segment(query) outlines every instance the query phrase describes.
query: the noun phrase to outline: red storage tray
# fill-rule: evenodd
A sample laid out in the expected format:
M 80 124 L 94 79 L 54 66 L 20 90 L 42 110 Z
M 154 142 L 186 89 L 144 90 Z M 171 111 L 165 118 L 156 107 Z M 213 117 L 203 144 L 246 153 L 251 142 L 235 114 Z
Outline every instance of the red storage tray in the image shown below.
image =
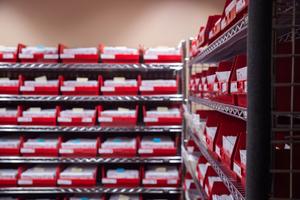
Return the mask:
M 23 169 L 22 167 L 18 167 L 17 169 L 17 173 L 16 177 L 0 177 L 0 188 L 3 187 L 17 187 L 18 183 L 18 180 Z
M 100 94 L 100 84 L 102 80 L 102 78 L 99 74 L 97 81 L 98 82 L 96 86 L 70 86 L 64 85 L 64 84 L 66 80 L 63 76 L 62 78 L 62 82 L 60 88 L 60 92 L 61 90 L 62 95 L 67 95 L 78 96 L 76 95 L 83 96 L 95 96 Z
M 102 184 L 106 187 L 137 187 L 140 185 L 140 181 L 141 173 L 139 168 L 139 178 L 108 178 L 107 175 L 107 170 L 108 170 L 105 166 L 103 167 L 102 168 Z M 115 170 L 122 169 L 122 170 L 125 168 L 118 168 Z
M 216 20 L 212 27 L 211 28 L 209 32 L 209 43 L 213 42 L 215 39 L 221 35 L 221 25 L 222 15 L 216 15 Z
M 36 178 L 30 179 L 32 178 L 23 178 L 22 180 L 21 174 L 26 171 L 27 168 L 24 168 L 20 174 L 20 178 L 18 180 L 18 185 L 24 187 L 55 187 L 57 184 L 57 178 L 60 172 L 60 168 L 58 165 L 56 168 L 56 176 L 53 178 Z
M 122 116 L 110 117 L 102 116 L 101 113 L 103 111 L 101 106 L 98 107 L 98 121 L 99 121 L 101 126 L 105 127 L 118 126 L 122 126 L 129 127 L 134 126 L 137 124 L 138 106 L 138 104 L 135 108 L 135 110 L 136 112 L 134 117 L 126 116 Z
M 21 63 L 58 63 L 59 58 L 58 47 L 57 49 L 57 53 L 55 54 L 36 53 L 30 54 L 22 54 L 22 49 L 23 49 L 28 46 L 21 44 L 19 44 L 18 47 L 18 57 Z
M 22 125 L 36 125 L 45 126 L 49 125 L 54 126 L 56 125 L 56 119 L 58 115 L 60 109 L 59 106 L 56 106 L 56 113 L 54 117 L 23 117 L 23 113 L 22 115 L 24 109 L 20 105 L 21 112 L 20 110 L 20 114 L 17 119 L 19 124 Z
M 192 58 L 196 56 L 199 52 L 197 41 L 196 37 L 195 39 L 194 37 L 191 41 L 189 51 L 190 49 L 189 54 L 190 52 L 190 57 Z
M 222 114 L 216 111 L 207 111 L 207 119 L 206 123 L 205 132 L 207 148 L 212 152 L 216 151 L 215 150 L 216 139 L 218 136 L 220 123 L 219 123 L 222 118 Z
M 215 100 L 220 102 L 222 103 L 235 105 L 237 104 L 236 100 L 236 96 L 231 94 L 230 91 L 230 81 L 233 71 L 234 71 L 233 66 L 233 62 L 231 61 L 223 61 L 219 63 L 218 68 L 216 72 L 216 74 L 218 82 L 218 92 L 217 90 L 218 95 L 215 98 Z
M 193 130 L 193 131 L 198 138 L 205 144 L 206 140 L 205 130 L 208 117 L 211 114 L 209 113 L 214 113 L 217 111 L 203 110 L 198 110 L 197 109 L 196 114 L 199 115 L 200 120 L 198 129 Z
M 226 30 L 230 27 L 237 21 L 236 4 L 236 0 L 226 0 L 225 6 L 224 8 L 223 15 L 221 23 L 221 30 L 225 31 Z
M 17 109 L 17 114 L 14 116 L 0 116 L 0 125 L 17 125 L 18 123 L 18 117 L 21 116 L 22 110 L 21 106 L 18 106 Z
M 247 59 L 246 55 L 245 55 L 241 54 L 243 55 L 239 55 L 235 58 L 232 76 L 231 78 L 230 89 L 231 94 L 233 94 L 237 95 L 237 105 L 243 107 L 247 107 Z
M 146 126 L 154 126 L 171 125 L 181 125 L 182 123 L 182 109 L 180 106 L 179 109 L 181 111 L 181 115 L 178 117 L 166 117 L 162 116 L 156 117 L 148 117 L 146 111 L 147 111 L 146 106 L 143 106 L 143 112 L 144 120 L 143 120 Z M 171 106 L 173 107 L 168 107 L 171 108 L 178 108 L 178 106 Z
M 179 145 L 180 144 L 179 141 L 180 138 L 177 135 L 175 138 L 175 144 L 173 148 L 144 148 L 143 150 L 140 144 L 138 152 L 140 156 L 145 157 L 154 156 L 152 157 L 167 156 L 176 156 L 177 152 L 177 148 Z M 141 145 L 141 142 L 140 143 Z
M 203 70 L 201 73 L 201 80 L 198 86 L 198 90 L 201 95 L 199 96 L 202 97 L 203 97 L 203 93 L 204 93 L 208 91 L 207 78 L 207 74 L 208 70 Z
M 65 45 L 61 44 L 59 44 L 59 46 L 60 58 L 63 63 L 98 63 L 99 59 L 99 50 L 97 54 L 73 54 L 75 55 L 66 54 L 62 53 L 64 52 L 64 49 L 68 48 Z
M 226 195 L 230 195 L 230 193 L 222 181 L 216 181 L 212 183 L 214 184 L 210 185 L 207 177 L 207 181 L 205 185 L 205 190 L 207 194 L 208 192 L 208 200 L 213 200 L 213 195 L 219 195 L 217 196 Z
M 246 175 L 246 165 L 241 162 L 241 157 L 240 150 L 246 150 L 246 133 L 244 132 L 242 132 L 239 138 L 237 146 L 237 149 L 234 156 L 233 169 L 233 170 L 244 187 L 245 187 Z
M 198 48 L 203 47 L 209 44 L 209 34 L 211 30 L 215 25 L 215 23 L 219 20 L 220 16 L 221 15 L 211 15 L 213 16 L 209 16 L 207 20 L 206 25 L 205 27 L 201 27 L 199 32 L 198 39 Z
M 215 152 L 217 155 L 226 166 L 230 169 L 232 169 L 234 157 L 235 151 L 236 153 L 237 144 L 239 139 L 240 133 L 245 131 L 246 129 L 246 122 L 245 122 L 241 120 L 231 118 L 233 117 L 228 117 L 228 119 L 225 118 L 225 115 L 223 119 L 219 119 L 220 123 L 219 132 L 217 139 L 215 148 Z M 236 137 L 234 144 L 231 144 L 231 153 L 229 148 L 228 150 L 225 146 L 228 146 L 225 144 L 223 144 L 223 137 L 226 136 L 232 136 Z
M 188 172 L 187 171 L 184 178 L 183 187 L 184 191 L 187 191 L 192 189 L 196 189 L 196 187 L 192 177 L 190 173 Z
M 57 181 L 57 184 L 62 187 L 67 186 L 96 186 L 96 182 L 97 182 L 96 178 L 97 176 L 98 170 L 96 167 L 96 170 L 93 176 L 93 178 L 89 178 L 77 177 L 62 177 L 61 174 L 64 171 L 62 170 Z
M 96 118 L 97 114 L 98 106 L 95 108 L 95 112 L 93 116 L 91 117 L 62 117 L 60 113 L 59 112 L 57 120 L 59 125 L 64 126 L 94 126 L 96 123 Z
M 59 91 L 62 80 L 62 78 L 63 77 L 59 76 L 57 85 L 53 86 L 47 86 L 49 85 L 43 86 L 25 86 L 25 82 L 26 80 L 24 76 L 22 79 L 22 81 L 20 87 L 20 92 L 25 95 L 59 95 Z
M 117 194 L 113 194 L 109 195 L 102 200 L 109 200 L 112 195 L 119 195 Z M 137 195 L 139 196 L 139 200 L 143 200 L 143 199 L 141 194 Z M 124 194 L 124 196 L 129 196 L 130 197 L 131 195 L 135 195 L 133 194 L 130 195 L 129 193 L 128 195 Z M 120 195 L 118 196 L 122 198 L 122 194 L 118 194 Z M 125 199 L 127 198 L 125 197 L 124 197 Z M 128 200 L 130 200 L 129 198 Z
M 190 76 L 189 85 L 189 90 L 191 95 L 194 95 L 196 90 L 196 83 L 195 85 L 196 74 L 194 74 Z
M 100 144 L 99 151 L 98 149 L 99 154 L 103 157 L 135 157 L 137 154 L 137 149 L 139 145 L 140 139 L 138 136 L 136 139 L 136 147 L 134 148 L 126 148 L 128 147 L 120 148 L 114 148 L 110 149 L 102 148 L 101 146 L 101 142 Z
M 201 186 L 204 187 L 205 182 L 205 178 L 208 171 L 211 173 L 210 171 L 214 172 L 213 168 L 212 167 L 208 162 L 204 156 L 200 156 L 198 160 L 197 166 L 196 168 L 196 172 L 197 178 Z M 201 170 L 200 165 L 206 165 L 207 167 L 203 170 Z
M 24 139 L 21 135 L 19 138 L 19 145 L 16 147 L 10 147 L 0 146 L 0 156 L 19 156 L 20 154 L 20 149 L 24 141 Z
M 59 154 L 59 149 L 61 144 L 62 138 L 60 137 L 58 137 L 58 144 L 53 148 L 54 147 L 42 148 L 32 148 L 24 147 L 24 143 L 26 143 L 26 141 L 25 140 L 20 150 L 21 154 L 24 156 L 30 156 L 53 157 L 57 157 Z
M 19 94 L 20 87 L 22 82 L 22 77 L 20 74 L 17 79 L 18 80 L 18 84 L 14 86 L 15 85 L 11 86 L 9 86 L 2 84 L 4 85 L 0 85 L 0 94 L 6 94 L 15 95 Z
M 97 152 L 100 144 L 100 138 L 96 138 L 96 144 L 95 148 L 87 147 L 81 148 L 77 147 L 71 148 L 63 148 L 61 144 L 61 146 L 59 150 L 59 154 L 64 157 L 95 157 L 97 156 Z
M 193 86 L 191 90 L 193 95 L 195 96 L 199 96 L 198 95 L 200 92 L 199 87 L 200 89 L 199 85 L 201 85 L 201 83 L 202 73 L 196 73 L 194 76 L 194 82 Z
M 146 179 L 145 176 L 145 170 L 144 165 L 141 170 L 142 170 L 142 182 L 143 186 L 148 187 L 179 187 L 181 183 L 181 168 L 179 168 L 179 177 L 176 179 L 167 179 L 163 178 L 157 179 Z
M 0 52 L 0 62 L 7 63 L 15 63 L 17 62 L 17 58 L 18 50 L 17 48 L 16 51 L 8 52 Z
M 211 191 L 208 184 L 208 177 L 215 177 L 219 176 L 217 174 L 211 166 L 207 169 L 204 180 L 203 184 L 204 186 L 203 190 L 204 189 L 205 191 L 208 197 L 211 195 Z
M 249 0 L 236 0 L 236 11 L 237 17 L 238 19 L 242 18 L 246 13 L 247 15 L 248 9 Z
M 178 92 L 179 85 L 179 81 L 180 79 L 178 75 L 176 77 L 176 86 L 152 86 L 154 87 L 148 86 L 143 86 L 141 85 L 139 89 L 142 96 L 143 95 L 162 95 L 173 94 L 177 94 Z
M 102 45 L 100 45 L 100 54 L 101 62 L 104 63 L 135 63 L 139 63 L 140 57 L 140 55 L 138 49 L 136 53 L 128 54 L 123 54 L 119 53 L 115 54 L 108 54 L 104 53 L 104 48 L 106 48 Z
M 139 88 L 141 81 L 141 76 L 139 75 L 136 80 L 137 80 L 137 86 L 116 86 L 114 87 L 104 86 L 104 80 L 101 81 L 101 91 L 103 94 L 104 95 L 138 95 Z

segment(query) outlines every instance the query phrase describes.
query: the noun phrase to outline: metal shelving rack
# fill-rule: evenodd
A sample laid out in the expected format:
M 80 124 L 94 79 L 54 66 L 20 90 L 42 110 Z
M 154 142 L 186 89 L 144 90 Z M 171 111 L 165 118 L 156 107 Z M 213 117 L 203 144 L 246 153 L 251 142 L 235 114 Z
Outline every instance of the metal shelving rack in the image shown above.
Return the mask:
M 222 60 L 230 58 L 240 53 L 246 52 L 247 40 L 248 14 L 246 15 L 235 24 L 228 30 L 213 42 L 204 50 L 198 55 L 187 63 L 185 67 L 189 69 L 188 75 L 191 76 L 192 68 L 195 64 L 196 66 L 208 63 L 215 63 Z M 207 149 L 200 139 L 193 134 L 188 126 L 185 126 L 185 134 L 186 138 L 190 138 L 194 140 L 201 152 L 202 156 L 204 156 L 212 166 L 216 172 L 220 177 L 228 189 L 232 196 L 236 200 L 245 200 L 245 190 L 240 183 L 236 181 L 233 177 L 233 173 L 225 168 Z M 204 106 L 207 108 L 215 110 L 227 115 L 235 117 L 239 119 L 247 121 L 247 110 L 248 109 L 232 105 L 220 103 L 215 101 L 194 96 L 188 95 L 188 105 L 191 113 L 192 105 L 193 104 Z
M 0 73 L 6 75 L 22 73 L 33 75 L 40 74 L 70 74 L 71 71 L 73 74 L 88 75 L 99 73 L 109 76 L 112 74 L 118 75 L 128 73 L 132 75 L 141 74 L 147 76 L 159 78 L 179 75 L 183 80 L 182 63 L 144 64 L 105 64 L 101 63 L 95 64 L 64 64 L 60 63 L 54 64 L 24 64 L 20 63 L 14 64 L 0 63 Z M 20 103 L 30 105 L 33 103 L 36 105 L 54 105 L 58 104 L 67 105 L 71 104 L 76 105 L 85 102 L 96 105 L 101 104 L 130 104 L 147 105 L 152 104 L 157 105 L 174 104 L 182 104 L 183 100 L 183 95 L 181 94 L 184 89 L 180 82 L 179 94 L 170 95 L 130 96 L 37 96 L 33 95 L 29 96 L 15 95 L 1 95 L 0 100 L 0 105 L 17 105 Z M 0 134 L 24 134 L 28 135 L 37 134 L 56 134 L 69 135 L 73 134 L 88 135 L 111 135 L 115 133 L 134 134 L 152 133 L 155 134 L 164 134 L 168 135 L 172 134 L 181 135 L 182 131 L 182 126 L 145 126 L 141 123 L 134 127 L 107 127 L 95 126 L 89 127 L 79 126 L 73 127 L 51 126 L 0 126 Z M 134 165 L 155 164 L 163 164 L 182 165 L 181 149 L 178 149 L 178 156 L 155 157 L 111 158 L 104 158 L 100 157 L 90 158 L 42 157 L 0 157 L 0 165 L 31 164 L 45 163 L 68 164 L 95 164 L 99 165 L 128 164 Z M 182 196 L 182 187 L 170 188 L 166 187 L 156 188 L 146 188 L 142 187 L 132 188 L 104 188 L 100 184 L 95 187 L 76 187 L 68 188 L 52 187 L 48 188 L 32 187 L 0 188 L 0 196 L 11 195 L 49 195 L 92 194 L 118 193 L 127 194 L 163 194 L 172 195 L 176 194 Z

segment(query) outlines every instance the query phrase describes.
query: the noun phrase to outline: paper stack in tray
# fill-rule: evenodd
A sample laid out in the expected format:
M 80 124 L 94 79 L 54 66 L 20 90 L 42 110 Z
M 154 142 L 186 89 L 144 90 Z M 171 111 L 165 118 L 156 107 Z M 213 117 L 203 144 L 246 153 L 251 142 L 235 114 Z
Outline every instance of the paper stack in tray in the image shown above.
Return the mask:
M 139 170 L 135 169 L 130 169 L 119 168 L 115 169 L 111 169 L 107 170 L 107 178 L 120 179 L 132 179 L 139 178 Z
M 138 195 L 134 195 L 120 194 L 112 194 L 109 199 L 110 200 L 139 200 L 139 196 Z
M 42 77 L 37 77 L 33 80 L 26 80 L 25 79 L 24 84 L 25 85 L 21 86 L 20 90 L 22 91 L 26 91 L 30 90 L 31 92 L 31 88 L 38 87 L 51 87 L 58 86 L 58 80 L 48 80 L 46 76 L 40 76 Z
M 58 49 L 57 47 L 53 47 L 35 46 L 28 46 L 23 48 L 22 48 L 20 53 L 19 54 L 19 58 L 24 59 L 29 59 L 34 58 L 34 54 L 44 54 L 44 58 L 47 59 L 58 59 Z
M 237 137 L 235 136 L 223 136 L 223 148 L 231 155 L 233 152 L 234 147 L 237 140 Z
M 94 80 L 89 80 L 89 78 L 85 77 L 77 77 L 76 80 L 68 80 L 64 81 L 62 87 L 61 85 L 61 90 L 63 91 L 65 91 L 63 90 L 68 91 L 68 88 L 76 87 L 80 86 L 81 87 L 94 87 L 98 85 L 98 81 Z
M 208 168 L 210 165 L 210 163 L 204 163 L 206 164 L 201 163 L 197 165 L 199 166 L 198 167 L 200 172 L 203 177 L 204 177 L 206 173 Z
M 22 148 L 21 149 L 21 153 L 34 153 L 35 149 L 56 149 L 58 146 L 58 142 L 59 144 L 58 138 L 42 137 L 39 138 L 29 139 L 25 142 L 24 143 Z
M 56 113 L 56 109 L 43 109 L 39 107 L 32 107 L 28 108 L 29 109 L 23 111 L 22 116 L 22 117 L 26 118 L 39 117 L 55 117 Z
M 136 138 L 122 137 L 112 137 L 107 139 L 101 144 L 101 146 L 104 150 L 105 149 L 126 148 L 136 148 Z
M 60 179 L 92 179 L 95 177 L 97 169 L 95 166 L 88 166 L 74 165 L 70 165 L 60 173 Z
M 93 117 L 95 114 L 96 110 L 94 109 L 75 108 L 71 109 L 67 109 L 60 112 L 60 116 L 63 117 L 69 118 L 78 117 Z
M 98 49 L 94 47 L 88 47 L 86 48 L 66 48 L 63 50 L 63 54 L 61 54 L 61 58 L 68 58 L 68 56 L 73 55 L 83 54 L 85 55 L 96 54 L 98 53 Z
M 82 150 L 84 153 L 84 151 L 89 150 L 91 154 L 92 153 L 96 152 L 97 144 L 97 140 L 95 139 L 78 138 L 74 139 L 71 139 L 62 143 L 59 152 L 63 154 L 71 154 L 75 153 L 74 150 Z M 85 153 L 87 153 L 86 151 Z
M 159 55 L 180 55 L 180 49 L 176 48 L 168 47 L 158 47 L 156 48 L 150 48 L 145 51 L 144 56 L 145 59 L 149 59 Z
M 148 179 L 177 179 L 179 178 L 179 174 L 178 170 L 176 166 L 149 166 L 145 172 L 145 178 Z
M 7 136 L 3 137 L 0 137 L 0 148 L 17 148 L 19 147 L 21 142 L 19 137 L 13 136 Z
M 18 86 L 19 82 L 19 80 L 12 80 L 11 78 L 7 77 L 0 77 L 0 86 Z
M 129 55 L 132 54 L 138 54 L 138 50 L 134 48 L 130 48 L 121 46 L 117 47 L 105 47 L 103 48 L 103 52 L 102 52 L 104 55 L 109 54 L 107 55 L 123 54 Z
M 0 179 L 16 179 L 18 174 L 18 169 L 0 169 Z
M 111 87 L 124 86 L 130 87 L 133 86 L 137 86 L 137 80 L 135 79 L 126 79 L 123 77 L 115 77 L 111 80 L 105 80 L 104 82 L 104 86 L 103 85 L 102 88 L 103 90 L 103 87 Z
M 161 107 L 156 107 L 158 108 L 147 111 L 146 112 L 147 117 L 179 117 L 181 114 L 179 108 L 175 108 Z
M 0 108 L 0 117 L 16 117 L 17 115 L 17 109 L 11 108 Z
M 24 180 L 39 179 L 52 179 L 56 178 L 56 174 L 57 166 L 48 164 L 40 164 L 42 165 L 37 165 L 33 167 L 28 169 L 21 173 L 21 175 L 20 180 Z
M 151 149 L 160 148 L 164 149 L 173 148 L 175 147 L 175 144 L 171 137 L 167 136 L 158 136 L 160 137 L 154 136 L 144 136 L 142 139 L 141 144 L 141 148 L 144 149 Z
M 246 152 L 248 151 L 244 150 L 240 150 L 240 159 L 242 164 L 246 166 Z

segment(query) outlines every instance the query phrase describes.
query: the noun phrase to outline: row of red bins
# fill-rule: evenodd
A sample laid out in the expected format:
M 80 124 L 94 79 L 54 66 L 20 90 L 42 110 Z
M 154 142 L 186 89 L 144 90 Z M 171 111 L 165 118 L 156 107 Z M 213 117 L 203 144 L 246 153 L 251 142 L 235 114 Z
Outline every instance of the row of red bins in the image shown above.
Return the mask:
M 48 136 L 45 140 L 43 137 L 31 138 L 35 140 L 35 146 L 31 140 L 29 145 L 27 142 L 30 138 L 22 136 L 11 139 L 7 138 L 1 138 L 0 139 L 4 139 L 4 144 L 0 146 L 0 156 L 9 156 L 54 157 L 62 156 L 63 157 L 104 157 L 126 157 L 124 158 L 140 156 L 143 157 L 176 156 L 178 150 L 177 148 L 180 144 L 179 136 L 166 136 L 162 137 L 158 136 L 146 136 L 142 137 L 138 136 L 134 137 L 110 137 L 110 141 L 99 137 L 90 139 L 81 138 L 77 138 L 70 140 L 60 136 L 51 138 L 54 145 L 43 145 L 47 142 Z M 157 145 L 153 146 L 148 145 L 146 146 L 141 144 L 141 140 L 149 143 L 149 141 Z M 110 146 L 105 143 L 107 141 L 113 143 Z M 168 145 L 164 145 L 165 138 L 168 142 Z M 90 141 L 94 139 L 94 143 Z M 106 147 L 101 145 L 106 144 Z
M 171 167 L 175 169 L 176 173 L 172 172 L 170 176 L 164 175 L 158 178 L 158 175 L 163 173 L 168 174 L 168 172 L 151 172 L 151 174 L 159 174 L 156 176 L 149 176 L 150 172 L 149 171 L 153 167 L 157 167 L 157 169 L 165 168 L 155 165 L 145 165 L 138 167 L 127 167 L 119 166 L 110 168 L 106 166 L 99 167 L 90 165 L 86 166 L 78 165 L 79 166 L 74 165 L 68 166 L 59 165 L 55 166 L 49 165 L 45 168 L 41 165 L 34 166 L 21 166 L 17 168 L 17 176 L 5 176 L 4 172 L 0 178 L 0 186 L 5 187 L 14 187 L 18 186 L 27 187 L 48 187 L 59 186 L 63 187 L 78 186 L 97 186 L 101 182 L 104 187 L 137 187 L 141 186 L 148 187 L 176 187 L 180 186 L 181 178 L 181 166 L 166 166 L 167 168 Z M 111 175 L 113 170 L 116 175 Z M 33 172 L 28 173 L 28 170 L 32 170 Z M 135 175 L 131 176 L 130 177 L 130 173 Z M 43 170 L 48 170 L 47 173 Z M 8 169 L 11 171 L 15 169 Z
M 25 63 L 60 63 L 58 62 L 67 63 L 100 63 L 98 62 L 107 63 L 140 63 L 142 57 L 143 63 L 168 63 L 181 62 L 182 56 L 180 52 L 175 54 L 166 54 L 162 53 L 151 56 L 144 56 L 144 50 L 142 49 L 137 50 L 135 53 L 118 53 L 104 54 L 103 51 L 104 46 L 100 45 L 97 49 L 95 46 L 96 52 L 92 53 L 78 53 L 72 54 L 64 53 L 64 50 L 68 48 L 65 45 L 61 44 L 58 45 L 56 53 L 47 54 L 43 53 L 35 53 L 22 55 L 22 50 L 27 45 L 19 44 L 15 52 L 7 53 L 0 53 L 0 62 L 5 62 L 14 63 L 18 62 Z
M 193 130 L 194 133 L 199 139 L 207 148 L 209 152 L 213 155 L 215 159 L 219 160 L 228 170 L 232 172 L 232 176 L 240 182 L 245 188 L 246 170 L 246 122 L 220 113 L 216 111 L 204 110 L 199 110 L 196 112 L 200 117 L 200 122 L 201 126 L 199 131 Z M 187 144 L 196 148 L 195 142 L 191 141 Z M 202 156 L 200 160 L 199 158 L 199 163 L 205 163 L 207 162 Z M 204 181 L 204 176 L 201 177 L 200 180 Z
M 13 114 L 8 113 L 9 109 L 4 110 L 0 116 L 0 125 L 22 125 L 57 126 L 55 125 L 64 126 L 96 126 L 99 122 L 100 126 L 107 127 L 118 126 L 129 127 L 136 126 L 138 122 L 138 115 L 139 107 L 137 104 L 135 107 L 129 108 L 115 108 L 98 106 L 89 109 L 85 108 L 66 108 L 59 106 L 50 109 L 37 107 L 28 108 L 19 105 Z M 143 106 L 142 110 L 143 114 L 143 121 L 146 126 L 165 125 L 182 125 L 182 120 L 181 107 L 176 105 L 173 107 L 179 111 L 178 115 L 169 114 L 161 115 L 148 115 L 149 107 Z M 26 111 L 32 109 L 33 111 L 39 114 L 25 116 L 22 114 Z M 77 115 L 75 116 L 62 115 L 63 112 L 70 112 L 77 112 Z M 105 113 L 112 111 L 118 113 L 113 115 Z M 159 108 L 158 106 L 156 110 Z
M 193 74 L 190 78 L 190 83 L 189 88 L 192 95 L 197 96 L 203 98 L 207 98 L 223 103 L 245 107 L 247 106 L 247 58 L 245 54 L 239 55 L 234 58 L 235 59 L 220 62 L 217 66 L 212 66 L 207 69 L 199 73 Z
M 209 164 L 204 162 L 198 165 L 205 167 L 204 168 L 200 175 L 198 171 L 197 170 L 196 175 L 199 180 L 200 176 L 201 178 L 199 181 L 201 186 L 205 192 L 208 197 L 208 200 L 212 200 L 221 199 L 224 197 L 227 199 L 231 199 L 232 197 L 230 193 L 220 178 L 214 170 Z M 185 176 L 184 186 L 184 190 L 186 191 L 190 190 L 195 189 L 197 188 L 191 175 L 188 171 Z M 201 157 L 198 159 L 206 159 L 202 157 Z M 194 199 L 197 200 L 201 200 L 199 197 L 198 199 Z
M 225 7 L 224 5 L 223 13 L 219 15 L 215 15 L 209 16 L 207 22 L 205 26 L 201 26 L 199 32 L 197 36 L 192 42 L 191 46 L 190 47 L 191 57 L 195 56 L 203 50 L 210 44 L 215 41 L 218 37 L 224 33 L 229 29 L 237 22 L 245 16 L 248 12 L 248 6 L 249 0 L 226 0 Z
M 151 84 L 139 75 L 135 78 L 131 79 L 131 83 L 125 84 L 127 83 L 125 77 L 116 77 L 113 79 L 105 79 L 100 75 L 95 79 L 88 80 L 88 78 L 82 78 L 68 79 L 62 76 L 58 76 L 57 78 L 41 77 L 37 77 L 34 79 L 27 78 L 22 75 L 17 76 L 19 77 L 12 78 L 8 78 L 2 77 L 3 81 L 0 81 L 0 94 L 11 94 L 18 95 L 16 94 L 31 95 L 73 95 L 75 96 L 80 95 L 82 96 L 87 95 L 91 96 L 100 95 L 139 95 L 137 94 L 146 95 L 175 94 L 178 93 L 179 80 L 179 76 L 177 74 L 176 79 L 160 80 L 149 80 L 155 82 Z M 105 84 L 105 81 L 109 81 L 113 83 L 110 85 Z M 38 80 L 39 78 L 43 78 L 43 80 Z M 132 83 L 135 79 L 137 82 Z M 117 79 L 122 79 L 121 81 Z M 145 84 L 143 81 L 145 80 Z

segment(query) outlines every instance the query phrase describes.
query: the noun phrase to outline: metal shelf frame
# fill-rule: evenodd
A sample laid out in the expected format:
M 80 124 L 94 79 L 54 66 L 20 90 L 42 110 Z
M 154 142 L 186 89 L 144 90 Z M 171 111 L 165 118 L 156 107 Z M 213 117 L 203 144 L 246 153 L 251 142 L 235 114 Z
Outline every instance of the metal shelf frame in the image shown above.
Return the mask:
M 241 53 L 246 52 L 247 36 L 248 19 L 248 15 L 241 19 L 224 33 L 214 41 L 202 52 L 190 61 L 190 65 L 196 64 L 199 63 L 211 63 L 216 62 L 235 55 L 239 53 Z M 227 51 L 230 47 L 231 51 Z
M 4 134 L 7 133 L 83 133 L 87 134 L 92 133 L 96 133 L 100 134 L 105 133 L 156 133 L 181 133 L 182 131 L 182 127 L 180 126 L 146 126 L 124 127 L 109 127 L 93 126 L 89 127 L 85 126 L 72 126 L 68 127 L 62 126 L 11 126 L 7 125 L 9 126 L 0 126 L 0 133 Z
M 233 117 L 235 117 L 246 121 L 247 119 L 247 108 L 240 107 L 228 104 L 226 104 L 214 101 L 208 99 L 204 99 L 199 97 L 190 96 L 189 99 L 189 101 L 206 106 L 212 109 Z
M 146 188 L 142 187 L 130 188 L 117 188 L 95 187 L 74 187 L 70 188 L 50 187 L 17 187 L 13 188 L 0 188 L 0 195 L 6 195 L 13 194 L 22 195 L 26 195 L 31 194 L 29 195 L 50 194 L 103 194 L 110 193 L 131 194 L 181 194 L 183 189 L 179 188 L 170 188 L 166 187 L 156 188 Z
M 22 102 L 23 103 L 49 102 L 58 103 L 81 102 L 107 103 L 110 102 L 116 103 L 118 102 L 151 103 L 159 103 L 176 102 L 181 103 L 183 100 L 183 95 L 179 94 L 175 94 L 173 95 L 154 95 L 144 96 L 140 95 L 136 96 L 55 96 L 33 95 L 1 95 L 0 98 L 0 102 L 9 103 L 15 102 L 18 103 Z
M 224 184 L 228 189 L 235 200 L 245 200 L 245 192 L 241 184 L 235 180 L 232 176 L 233 173 L 231 172 L 219 161 L 209 152 L 205 146 L 195 135 L 196 134 L 191 133 L 191 129 L 190 131 L 189 129 L 191 138 L 193 139 L 203 155 L 211 165 L 215 171 L 222 180 Z
M 101 157 L 89 158 L 78 158 L 56 157 L 0 157 L 0 163 L 4 163 L 17 164 L 21 163 L 26 164 L 38 163 L 57 164 L 57 163 L 62 164 L 113 164 L 117 163 L 126 164 L 144 164 L 148 163 L 152 164 L 169 163 L 179 164 L 183 162 L 182 161 L 181 156 L 172 156 L 170 157 L 145 157 L 123 158 L 105 158 Z

